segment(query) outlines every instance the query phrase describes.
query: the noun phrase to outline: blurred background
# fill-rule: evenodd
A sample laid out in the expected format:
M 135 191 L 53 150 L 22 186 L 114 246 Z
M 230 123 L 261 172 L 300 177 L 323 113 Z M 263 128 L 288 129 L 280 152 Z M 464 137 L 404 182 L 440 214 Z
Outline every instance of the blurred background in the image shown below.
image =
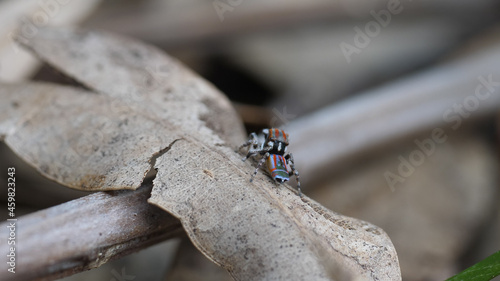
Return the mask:
M 365 220 L 382 227 L 391 238 L 397 250 L 404 280 L 442 280 L 500 250 L 500 210 L 498 137 L 500 116 L 500 2 L 492 0 L 456 1 L 406 0 L 274 0 L 207 0 L 21 1 L 0 1 L 1 34 L 0 49 L 0 80 L 10 82 L 32 79 L 69 84 L 73 81 L 12 45 L 11 32 L 21 23 L 36 28 L 48 25 L 75 25 L 114 32 L 139 39 L 163 49 L 219 88 L 233 103 L 249 133 L 268 127 L 284 127 L 291 136 L 290 148 L 301 176 L 303 192 L 335 212 Z M 117 280 L 124 269 L 130 280 L 230 280 L 228 274 L 213 265 L 194 249 L 185 238 L 181 237 L 152 247 L 94 270 L 69 277 L 65 280 Z M 59 186 L 42 178 L 1 143 L 1 170 L 16 166 L 18 183 L 17 199 L 22 205 L 18 212 L 26 213 L 56 205 L 87 194 Z M 161 66 L 153 66 L 151 71 L 161 75 Z

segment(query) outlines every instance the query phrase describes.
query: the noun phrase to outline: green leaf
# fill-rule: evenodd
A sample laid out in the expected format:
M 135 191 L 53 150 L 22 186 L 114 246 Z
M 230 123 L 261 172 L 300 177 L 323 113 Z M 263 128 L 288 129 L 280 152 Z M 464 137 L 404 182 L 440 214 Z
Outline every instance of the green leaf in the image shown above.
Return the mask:
M 483 281 L 490 280 L 496 276 L 500 275 L 500 250 L 492 255 L 483 260 L 468 268 L 456 275 L 446 280 L 449 281 L 457 281 L 461 280 L 474 281 Z

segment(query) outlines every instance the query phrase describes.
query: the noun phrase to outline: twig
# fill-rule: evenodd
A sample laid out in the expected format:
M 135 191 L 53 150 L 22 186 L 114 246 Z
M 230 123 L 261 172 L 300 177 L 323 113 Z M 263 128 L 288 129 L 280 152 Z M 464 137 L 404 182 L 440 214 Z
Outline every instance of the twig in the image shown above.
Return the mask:
M 326 176 L 345 167 L 347 163 L 358 161 L 368 153 L 423 132 L 427 132 L 426 138 L 432 138 L 433 129 L 442 129 L 445 135 L 460 128 L 465 121 L 478 117 L 492 114 L 500 108 L 500 71 L 496 62 L 500 59 L 499 42 L 493 42 L 479 50 L 460 59 L 361 94 L 344 102 L 335 104 L 317 112 L 290 122 L 285 128 L 293 139 L 289 149 L 293 152 L 304 182 Z
M 183 1 L 175 2 L 156 1 L 132 2 L 128 5 L 124 3 L 119 5 L 107 3 L 100 8 L 93 17 L 86 22 L 86 27 L 95 29 L 104 27 L 108 30 L 138 38 L 172 49 L 176 47 L 181 49 L 187 45 L 197 43 L 207 48 L 206 42 L 212 42 L 211 47 L 215 47 L 213 43 L 228 36 L 258 31 L 267 31 L 274 29 L 329 20 L 337 21 L 355 18 L 359 20 L 361 16 L 366 23 L 374 19 L 370 11 L 377 12 L 387 10 L 388 2 L 380 1 L 361 2 L 343 1 L 315 0 L 308 1 L 292 0 L 270 1 L 260 0 L 248 1 L 244 0 L 234 1 L 225 1 L 219 0 L 200 2 Z M 471 5 L 466 1 L 453 1 L 445 5 L 431 2 L 423 4 L 418 2 L 396 4 L 396 9 L 405 9 L 405 15 L 420 15 L 431 12 L 438 13 L 443 17 L 457 17 L 465 12 L 485 16 L 485 11 L 494 9 L 493 4 L 486 3 Z M 183 16 L 188 13 L 190 17 Z
M 179 234 L 183 230 L 179 221 L 167 213 L 147 203 L 152 187 L 150 183 L 134 191 L 99 192 L 47 209 L 23 216 L 18 218 L 16 225 L 16 255 L 17 261 L 15 275 L 3 269 L 0 275 L 0 280 L 48 280 L 55 279 L 100 266 L 110 260 L 119 258 Z M 2 235 L 0 243 L 0 252 L 8 253 L 7 235 Z M 0 225 L 2 230 L 7 229 L 7 222 Z

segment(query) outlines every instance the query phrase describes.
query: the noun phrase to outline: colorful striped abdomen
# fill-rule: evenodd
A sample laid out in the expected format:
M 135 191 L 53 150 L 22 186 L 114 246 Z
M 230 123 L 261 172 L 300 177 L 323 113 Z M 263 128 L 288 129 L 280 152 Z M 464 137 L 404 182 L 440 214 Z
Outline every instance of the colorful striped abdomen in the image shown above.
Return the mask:
M 274 154 L 271 154 L 266 160 L 268 170 L 271 174 L 272 178 L 281 183 L 282 183 L 289 180 L 289 178 L 288 169 L 286 165 L 286 161 L 283 156 Z
M 282 130 L 275 128 L 268 129 L 268 131 L 269 134 L 268 139 L 272 141 L 280 141 L 288 145 L 289 141 L 289 136 Z

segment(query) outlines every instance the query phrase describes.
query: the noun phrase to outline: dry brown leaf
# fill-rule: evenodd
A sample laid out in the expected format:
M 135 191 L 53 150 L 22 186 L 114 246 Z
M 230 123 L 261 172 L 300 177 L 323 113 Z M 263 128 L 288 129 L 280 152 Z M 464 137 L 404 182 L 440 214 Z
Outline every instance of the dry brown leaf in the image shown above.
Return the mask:
M 92 14 L 97 6 L 102 2 L 101 0 L 79 1 L 42 1 L 30 0 L 22 1 L 9 0 L 5 1 L 0 1 L 0 17 L 3 21 L 0 30 L 0 58 L 1 63 L 0 72 L 0 80 L 7 82 L 17 82 L 32 76 L 40 66 L 40 62 L 33 57 L 33 55 L 18 47 L 12 39 L 14 31 L 21 22 L 25 24 L 23 28 L 18 31 L 21 36 L 30 37 L 37 32 L 40 26 L 54 26 L 75 25 L 81 22 Z
M 133 189 L 148 169 L 147 161 L 156 153 L 161 153 L 156 162 L 157 175 L 149 202 L 155 204 L 179 218 L 192 241 L 208 258 L 227 269 L 236 280 L 401 280 L 396 252 L 389 238 L 381 229 L 368 223 L 334 213 L 305 197 L 300 199 L 288 185 L 277 185 L 267 176 L 260 174 L 252 184 L 248 180 L 253 169 L 249 163 L 243 163 L 233 149 L 243 137 L 241 123 L 226 99 L 210 85 L 155 48 L 134 41 L 109 34 L 68 29 L 45 29 L 23 43 L 42 58 L 102 95 L 70 88 L 37 84 L 2 86 L 1 97 L 8 102 L 0 122 L 0 132 L 12 148 L 42 172 L 72 187 L 78 187 L 79 180 L 87 175 L 100 178 L 84 188 L 113 188 L 123 184 Z M 66 160 L 65 148 L 78 149 L 84 147 L 89 159 Z M 35 99 L 44 94 L 43 105 L 23 104 L 26 100 Z M 79 138 L 79 132 L 98 132 L 103 136 Z M 55 167 L 62 169 L 68 163 L 72 165 L 63 176 Z M 41 163 L 55 163 L 45 170 Z
M 243 139 L 244 130 L 240 120 L 228 100 L 214 87 L 183 66 L 174 59 L 167 56 L 155 47 L 115 35 L 69 29 L 45 29 L 29 40 L 23 37 L 17 39 L 29 48 L 44 60 L 58 68 L 76 80 L 104 95 L 117 99 L 141 112 L 150 114 L 162 122 L 170 123 L 191 134 L 197 134 L 221 145 L 226 141 L 233 145 L 238 145 Z
M 0 87 L 0 95 L 6 103 L 0 104 L 0 134 L 5 136 L 5 142 L 20 156 L 46 176 L 60 183 L 78 189 L 89 190 L 135 189 L 139 186 L 150 167 L 150 158 L 175 140 L 177 136 L 172 133 L 172 127 L 132 110 L 125 105 L 108 97 L 70 87 L 40 83 L 6 84 Z
M 264 176 L 250 184 L 248 180 L 251 170 L 238 163 L 239 158 L 222 153 L 213 153 L 210 148 L 194 141 L 180 140 L 173 145 L 171 150 L 159 158 L 156 165 L 158 171 L 151 197 L 149 201 L 167 210 L 180 219 L 186 231 L 196 246 L 211 259 L 225 268 L 238 280 L 400 280 L 396 253 L 386 235 L 382 230 L 368 223 L 331 212 L 310 199 L 302 199 L 284 186 L 275 186 L 272 180 Z M 221 163 L 231 163 L 234 165 L 225 165 Z

